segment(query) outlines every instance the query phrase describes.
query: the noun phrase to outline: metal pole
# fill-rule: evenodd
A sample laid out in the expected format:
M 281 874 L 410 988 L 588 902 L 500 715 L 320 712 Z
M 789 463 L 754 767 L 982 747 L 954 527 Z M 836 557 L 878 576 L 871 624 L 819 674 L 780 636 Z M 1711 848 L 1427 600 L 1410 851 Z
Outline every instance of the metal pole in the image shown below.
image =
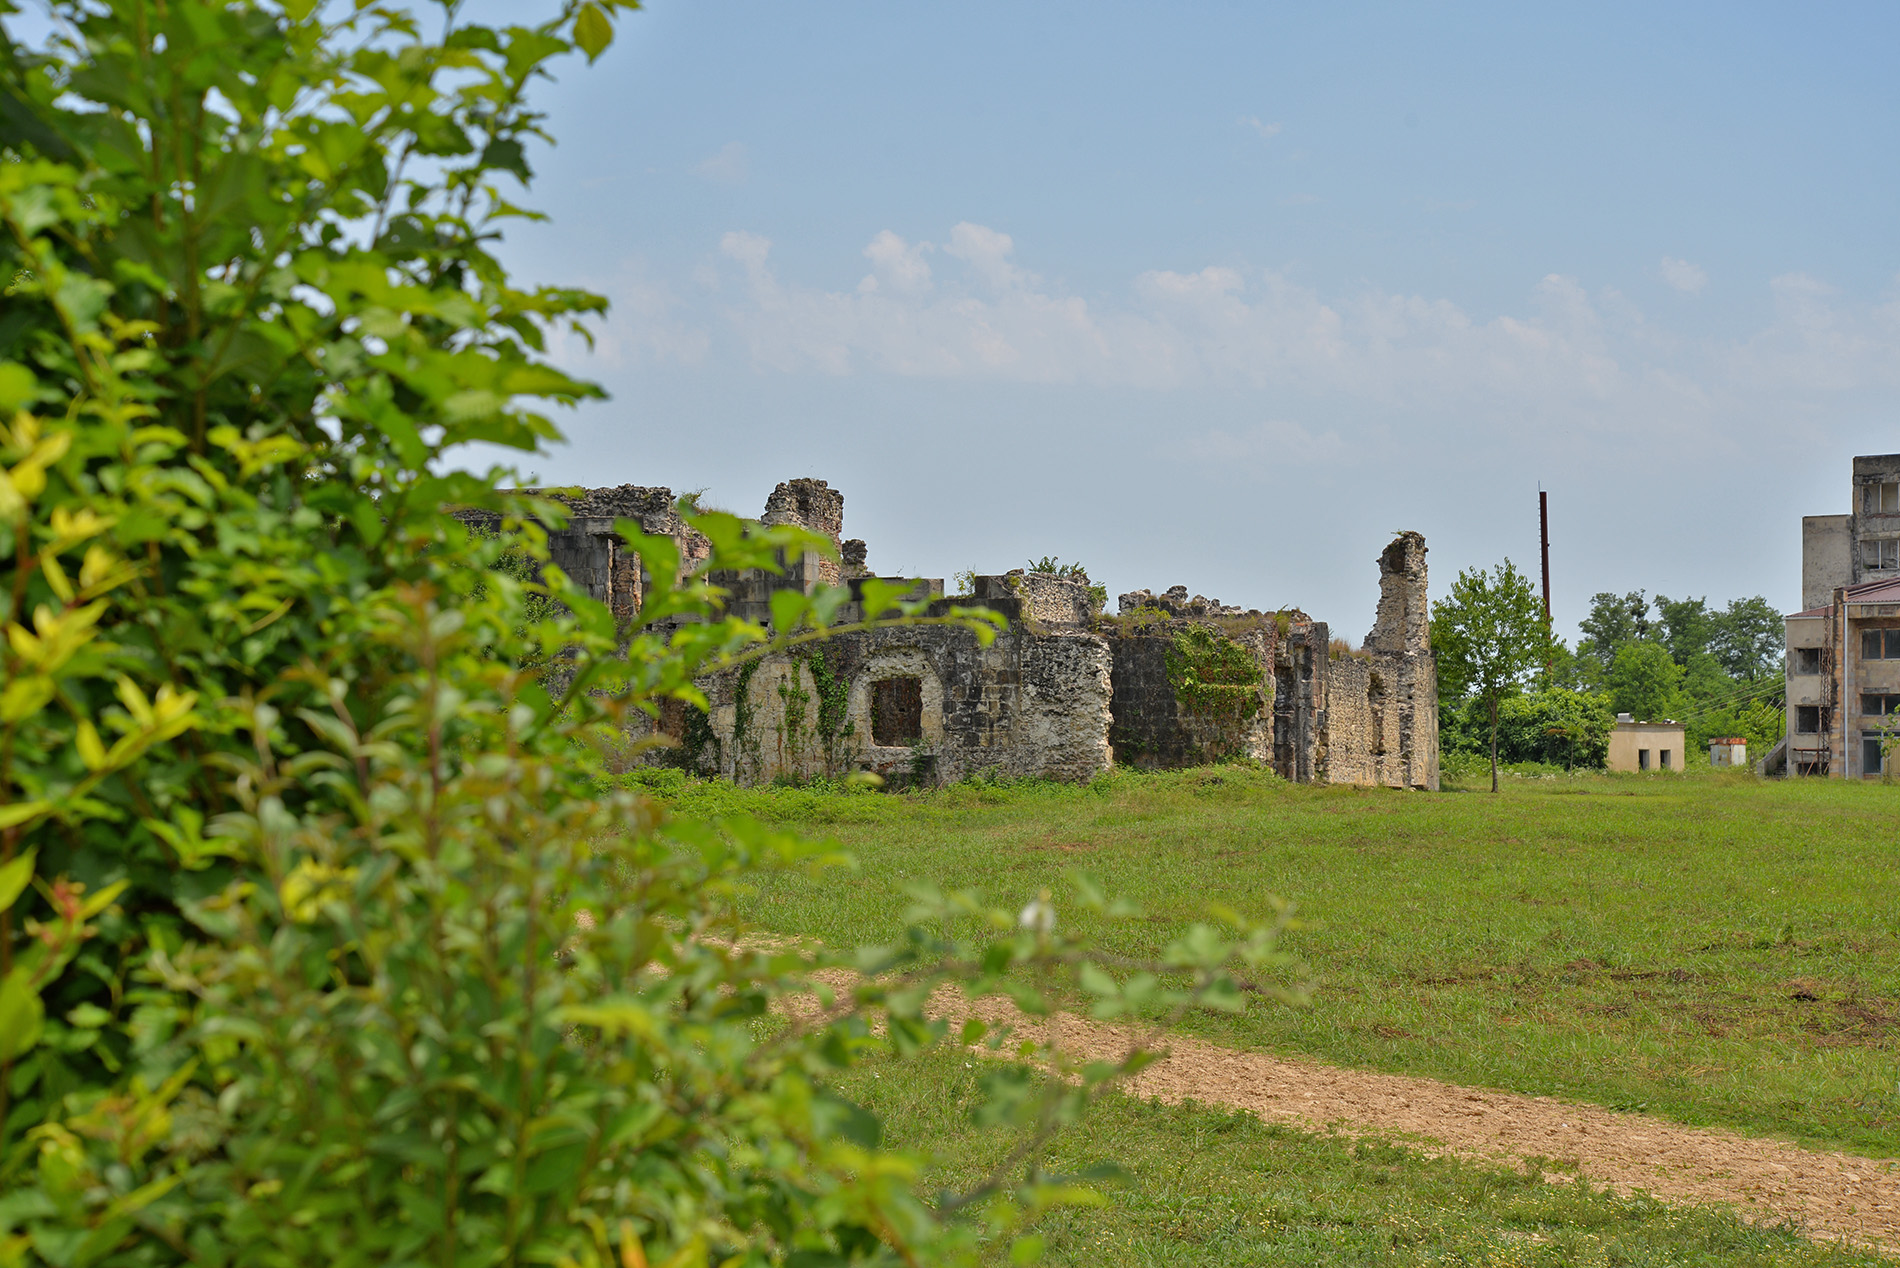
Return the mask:
M 1542 575 L 1542 592 L 1545 622 L 1548 628 L 1551 620 L 1550 601 L 1550 576 L 1548 514 L 1548 492 L 1539 489 L 1540 517 L 1540 536 Z

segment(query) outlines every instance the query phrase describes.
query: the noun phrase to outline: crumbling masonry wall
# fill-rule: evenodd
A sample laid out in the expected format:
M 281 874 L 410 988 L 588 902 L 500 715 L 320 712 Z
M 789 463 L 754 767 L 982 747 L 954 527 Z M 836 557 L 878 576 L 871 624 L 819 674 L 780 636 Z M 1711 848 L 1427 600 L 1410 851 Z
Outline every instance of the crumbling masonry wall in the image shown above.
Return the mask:
M 1326 675 L 1327 777 L 1330 782 L 1436 789 L 1439 785 L 1435 662 L 1431 654 L 1424 540 L 1418 533 L 1401 533 L 1381 554 L 1381 597 L 1374 625 L 1359 651 L 1341 651 L 1329 656 Z
M 1397 536 L 1379 558 L 1381 590 L 1377 619 L 1360 650 L 1333 646 L 1328 625 L 1297 610 L 1245 611 L 1174 588 L 1159 595 L 1143 590 L 1121 596 L 1116 616 L 1099 614 L 1087 580 L 1023 571 L 975 578 L 975 594 L 946 601 L 941 581 L 920 582 L 939 616 L 954 602 L 984 606 L 1008 618 L 1008 629 L 986 646 L 961 626 L 918 626 L 849 633 L 700 680 L 708 711 L 668 701 L 657 719 L 637 718 L 627 731 L 635 762 L 665 762 L 747 783 L 872 771 L 900 785 L 953 782 L 979 773 L 1086 780 L 1116 764 L 1166 768 L 1236 758 L 1268 763 L 1288 781 L 1438 788 L 1435 668 L 1430 652 L 1425 540 L 1410 532 Z M 618 534 L 621 520 L 674 539 L 686 570 L 705 563 L 711 547 L 681 519 L 669 489 L 627 486 L 547 495 L 570 508 L 568 524 L 549 532 L 551 560 L 625 621 L 634 618 L 654 581 Z M 769 624 L 771 595 L 779 589 L 860 583 L 869 576 L 865 542 L 843 539 L 844 497 L 821 480 L 799 479 L 776 486 L 761 521 L 801 526 L 828 539 L 838 558 L 808 551 L 778 572 L 717 573 L 710 578 L 728 591 L 727 612 Z M 839 612 L 841 625 L 862 619 L 855 601 Z

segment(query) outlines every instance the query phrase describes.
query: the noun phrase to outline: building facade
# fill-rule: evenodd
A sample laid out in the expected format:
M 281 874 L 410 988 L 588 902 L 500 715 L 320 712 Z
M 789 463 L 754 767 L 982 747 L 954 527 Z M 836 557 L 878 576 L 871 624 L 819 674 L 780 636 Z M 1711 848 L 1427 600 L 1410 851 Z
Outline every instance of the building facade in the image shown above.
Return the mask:
M 1628 714 L 1620 714 L 1610 735 L 1606 763 L 1608 771 L 1629 773 L 1659 771 L 1679 772 L 1684 768 L 1685 730 L 1682 724 L 1671 720 L 1654 722 L 1637 720 Z
M 1802 610 L 1785 617 L 1787 726 L 1785 744 L 1763 765 L 1763 771 L 1850 779 L 1880 777 L 1891 759 L 1890 726 L 1900 725 L 1900 577 L 1900 454 L 1857 456 L 1853 461 L 1849 514 L 1803 517 Z

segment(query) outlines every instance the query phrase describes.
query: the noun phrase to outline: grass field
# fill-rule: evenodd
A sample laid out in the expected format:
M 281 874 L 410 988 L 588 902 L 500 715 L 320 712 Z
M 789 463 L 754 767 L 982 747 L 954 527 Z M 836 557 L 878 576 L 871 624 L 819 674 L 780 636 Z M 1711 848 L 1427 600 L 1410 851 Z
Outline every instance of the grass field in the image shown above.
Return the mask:
M 688 784 L 673 790 L 680 802 L 800 824 L 840 841 L 859 861 L 850 878 L 777 880 L 746 904 L 761 926 L 845 945 L 897 935 L 907 881 L 973 888 L 998 903 L 1018 903 L 1081 867 L 1147 911 L 1147 921 L 1103 928 L 1103 941 L 1131 952 L 1152 951 L 1213 899 L 1259 912 L 1273 893 L 1292 901 L 1312 926 L 1291 938 L 1321 982 L 1312 1007 L 1193 1018 L 1189 1027 L 1218 1042 L 1534 1094 L 1551 1094 L 1885 1157 L 1900 1150 L 1900 789 L 1880 785 L 1756 781 L 1746 776 L 1608 776 L 1511 781 L 1502 795 L 1292 787 L 1246 767 L 1220 767 L 1161 775 L 1115 774 L 1090 787 L 967 785 L 909 797 Z
M 1111 1095 L 1094 1105 L 1081 1125 L 1059 1137 L 1047 1162 L 1060 1174 L 1110 1162 L 1125 1174 L 1123 1182 L 1097 1186 L 1107 1199 L 1105 1207 L 1057 1210 L 1035 1225 L 1046 1241 L 1044 1263 L 1055 1265 L 1348 1265 L 1647 1266 L 1745 1268 L 1772 1265 L 1870 1265 L 1886 1262 L 1867 1252 L 1808 1241 L 1787 1229 L 1753 1228 L 1722 1212 L 1672 1207 L 1494 1168 L 1429 1158 L 1389 1145 L 1302 1134 L 1245 1115 L 1189 1106 L 1163 1107 Z M 954 1051 L 935 1051 L 906 1061 L 900 1070 L 880 1061 L 852 1073 L 843 1090 L 888 1123 L 890 1143 L 927 1151 L 936 1161 L 926 1177 L 929 1186 L 959 1191 L 975 1183 L 1014 1138 L 971 1127 L 968 1115 L 981 1065 Z

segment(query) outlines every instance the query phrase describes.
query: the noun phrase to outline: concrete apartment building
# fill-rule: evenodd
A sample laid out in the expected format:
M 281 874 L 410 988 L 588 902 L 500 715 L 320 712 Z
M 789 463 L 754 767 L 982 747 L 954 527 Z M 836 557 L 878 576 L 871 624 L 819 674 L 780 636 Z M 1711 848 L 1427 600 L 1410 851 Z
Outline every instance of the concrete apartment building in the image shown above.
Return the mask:
M 1763 773 L 1788 773 L 1853 779 L 1879 776 L 1883 767 L 1882 745 L 1890 721 L 1900 725 L 1900 633 L 1900 454 L 1854 457 L 1849 514 L 1803 517 L 1802 611 L 1786 616 L 1787 738 L 1762 766 Z

